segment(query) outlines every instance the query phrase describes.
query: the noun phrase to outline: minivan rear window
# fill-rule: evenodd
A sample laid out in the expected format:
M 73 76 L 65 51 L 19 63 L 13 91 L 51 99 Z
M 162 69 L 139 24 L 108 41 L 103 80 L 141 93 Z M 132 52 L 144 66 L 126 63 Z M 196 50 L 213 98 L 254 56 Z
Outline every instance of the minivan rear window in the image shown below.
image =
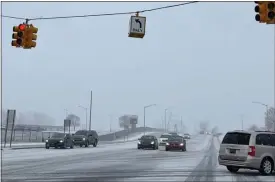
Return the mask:
M 231 133 L 227 133 L 224 137 L 223 142 L 222 140 L 222 144 L 230 144 L 245 145 L 249 145 L 250 138 L 251 134 L 245 133 L 233 132 L 229 132 Z

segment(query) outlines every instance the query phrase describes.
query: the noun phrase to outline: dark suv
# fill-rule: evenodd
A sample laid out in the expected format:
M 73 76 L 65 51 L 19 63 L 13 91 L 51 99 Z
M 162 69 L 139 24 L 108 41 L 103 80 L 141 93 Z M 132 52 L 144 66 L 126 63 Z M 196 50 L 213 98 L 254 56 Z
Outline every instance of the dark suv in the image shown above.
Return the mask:
M 58 147 L 62 148 L 66 148 L 68 147 L 73 148 L 74 146 L 74 145 L 71 134 L 59 133 L 55 133 L 51 136 L 53 137 L 48 138 L 45 142 L 45 148 L 48 149 L 51 147 L 53 147 L 58 148 Z
M 92 146 L 96 147 L 98 143 L 98 135 L 96 131 L 92 130 L 88 131 L 90 130 L 80 130 L 78 131 L 73 135 L 74 145 L 79 145 L 81 148 L 84 144 L 85 147 L 88 147 L 90 145 L 94 145 Z

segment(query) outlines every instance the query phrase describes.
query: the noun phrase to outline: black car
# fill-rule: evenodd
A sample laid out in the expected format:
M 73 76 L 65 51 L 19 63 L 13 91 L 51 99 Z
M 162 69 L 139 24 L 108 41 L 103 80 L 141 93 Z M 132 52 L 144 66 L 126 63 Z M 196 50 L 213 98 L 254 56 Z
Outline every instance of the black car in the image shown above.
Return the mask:
M 80 130 L 78 131 L 73 135 L 74 145 L 79 145 L 81 147 L 84 145 L 86 147 L 90 146 L 88 145 L 93 145 L 93 147 L 96 147 L 98 143 L 98 135 L 96 131 L 92 130 Z
M 45 141 L 45 148 L 48 149 L 51 147 L 60 148 L 58 147 L 62 148 L 66 148 L 68 147 L 73 148 L 74 146 L 74 144 L 71 134 L 59 133 L 55 133 Z
M 165 146 L 166 151 L 173 150 L 177 150 L 186 151 L 186 141 L 183 137 L 179 136 L 172 136 L 170 137 L 169 137 L 167 142 L 166 143 L 166 148 Z
M 151 135 L 146 135 L 142 136 L 139 140 L 138 138 L 138 141 L 137 147 L 138 149 L 151 148 L 155 150 L 158 149 L 158 141 L 156 137 Z

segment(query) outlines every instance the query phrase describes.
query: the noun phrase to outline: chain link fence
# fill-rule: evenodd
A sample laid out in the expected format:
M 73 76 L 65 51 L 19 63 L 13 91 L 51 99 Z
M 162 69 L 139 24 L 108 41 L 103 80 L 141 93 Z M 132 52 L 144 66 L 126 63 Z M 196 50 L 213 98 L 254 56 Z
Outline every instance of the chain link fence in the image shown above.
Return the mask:
M 24 130 L 20 129 L 15 129 L 11 137 L 11 130 L 8 130 L 7 133 L 6 138 L 6 142 L 9 143 L 11 138 L 13 143 L 22 142 L 44 142 L 45 138 L 47 138 L 51 136 L 51 131 L 47 131 L 47 132 L 39 130 L 35 130 L 25 129 Z M 1 131 L 1 143 L 4 143 L 5 137 L 5 133 L 6 133 L 5 129 L 2 128 Z

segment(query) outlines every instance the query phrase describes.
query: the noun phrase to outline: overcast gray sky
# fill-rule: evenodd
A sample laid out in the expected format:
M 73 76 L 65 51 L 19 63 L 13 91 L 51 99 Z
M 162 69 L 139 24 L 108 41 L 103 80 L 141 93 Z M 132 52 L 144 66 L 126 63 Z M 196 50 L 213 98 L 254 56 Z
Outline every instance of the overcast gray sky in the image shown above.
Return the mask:
M 62 124 L 65 115 L 64 108 L 78 115 L 84 120 L 85 112 L 76 106 L 80 104 L 89 107 L 90 92 L 92 88 L 94 95 L 92 117 L 92 128 L 101 129 L 109 126 L 109 114 L 113 114 L 115 118 L 123 114 L 138 114 L 142 124 L 143 116 L 143 106 L 152 103 L 156 103 L 158 107 L 147 109 L 147 118 L 148 126 L 159 126 L 165 108 L 172 106 L 174 117 L 179 118 L 182 114 L 185 125 L 192 131 L 196 122 L 203 120 L 208 120 L 212 126 L 217 125 L 224 131 L 231 129 L 240 129 L 240 114 L 244 115 L 245 127 L 251 124 L 264 125 L 264 114 L 265 108 L 259 105 L 252 104 L 252 101 L 259 101 L 270 105 L 274 104 L 274 26 L 257 23 L 254 18 L 254 2 L 240 3 L 207 3 L 194 4 L 181 7 L 140 14 L 147 17 L 146 32 L 144 39 L 134 39 L 128 37 L 128 30 L 130 15 L 124 15 L 108 17 L 95 17 L 89 18 L 31 21 L 38 29 L 37 47 L 31 50 L 17 49 L 11 46 L 12 27 L 21 23 L 20 20 L 2 19 L 3 49 L 3 108 L 16 109 L 21 112 L 36 111 L 45 113 L 55 118 L 58 124 Z M 60 3 L 4 2 L 2 11 L 4 15 L 27 17 L 39 17 L 73 15 L 91 14 L 115 12 L 134 11 L 177 3 L 165 2 L 159 3 L 147 2 L 131 3 L 89 2 L 69 3 L 64 2 Z M 115 120 L 113 126 L 119 126 Z

